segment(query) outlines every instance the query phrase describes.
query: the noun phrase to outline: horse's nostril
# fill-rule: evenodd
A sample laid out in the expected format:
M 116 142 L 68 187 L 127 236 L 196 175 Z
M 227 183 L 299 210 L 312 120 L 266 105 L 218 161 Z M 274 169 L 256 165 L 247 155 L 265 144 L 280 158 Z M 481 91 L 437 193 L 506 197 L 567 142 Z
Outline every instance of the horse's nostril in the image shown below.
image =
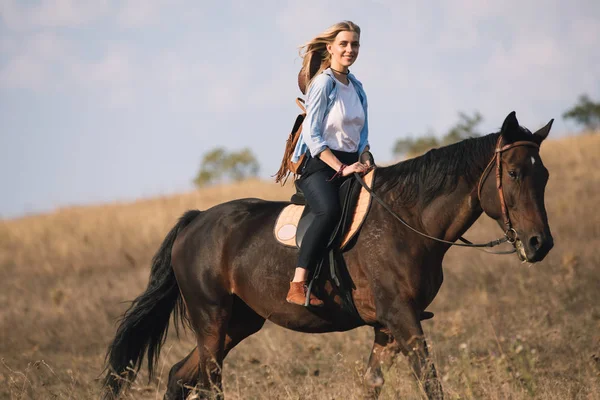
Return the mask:
M 531 247 L 537 250 L 541 247 L 541 240 L 540 236 L 536 235 L 531 237 L 529 243 Z

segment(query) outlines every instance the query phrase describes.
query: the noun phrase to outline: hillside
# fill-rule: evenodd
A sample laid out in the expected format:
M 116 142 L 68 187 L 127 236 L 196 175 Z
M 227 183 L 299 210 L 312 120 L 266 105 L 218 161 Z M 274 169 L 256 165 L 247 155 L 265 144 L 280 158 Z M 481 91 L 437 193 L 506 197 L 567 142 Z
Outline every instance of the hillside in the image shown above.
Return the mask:
M 526 399 L 600 399 L 600 219 L 600 135 L 583 135 L 545 141 L 540 154 L 551 175 L 545 197 L 555 247 L 545 261 L 532 266 L 521 264 L 515 256 L 495 256 L 469 249 L 453 248 L 444 261 L 445 282 L 430 309 L 437 315 L 424 324 L 447 398 Z M 127 203 L 61 209 L 54 213 L 0 222 L 0 399 L 97 398 L 99 377 L 106 348 L 114 334 L 116 320 L 128 305 L 146 286 L 150 259 L 178 217 L 189 208 L 204 209 L 227 200 L 244 197 L 286 200 L 292 195 L 291 183 L 282 188 L 273 183 L 255 180 L 172 196 Z M 224 362 L 224 390 L 228 399 L 363 398 L 362 375 L 372 343 L 372 329 L 365 327 L 350 332 L 319 335 L 298 334 L 267 323 L 264 329 L 237 347 Z M 389 373 L 381 398 L 422 398 L 402 355 Z M 161 357 L 163 380 L 171 367 L 193 348 L 191 336 L 178 339 L 172 330 Z M 143 373 L 128 396 L 134 399 L 162 397 L 163 385 L 158 379 L 148 384 Z M 483 241 L 498 237 L 498 226 L 483 217 L 465 236 L 473 240 Z

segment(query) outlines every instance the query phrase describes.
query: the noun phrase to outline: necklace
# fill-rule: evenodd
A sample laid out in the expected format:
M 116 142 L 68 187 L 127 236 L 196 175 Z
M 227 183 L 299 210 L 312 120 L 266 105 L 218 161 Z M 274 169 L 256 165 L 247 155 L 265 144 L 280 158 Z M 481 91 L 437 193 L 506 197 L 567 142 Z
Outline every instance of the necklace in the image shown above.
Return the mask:
M 339 71 L 330 67 L 331 70 L 340 74 L 344 75 L 348 75 L 350 72 L 350 70 L 347 71 L 349 72 L 345 72 Z

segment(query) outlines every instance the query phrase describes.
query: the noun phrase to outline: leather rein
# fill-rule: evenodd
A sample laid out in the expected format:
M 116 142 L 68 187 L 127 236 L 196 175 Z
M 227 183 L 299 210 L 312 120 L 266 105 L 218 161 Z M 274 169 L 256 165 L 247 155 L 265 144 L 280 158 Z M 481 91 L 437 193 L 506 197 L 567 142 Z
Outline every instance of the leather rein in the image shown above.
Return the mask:
M 411 226 L 398 215 L 376 194 L 371 190 L 358 173 L 354 173 L 354 175 L 363 188 L 383 207 L 395 218 L 412 231 L 424 237 L 443 243 L 456 246 L 482 248 L 489 247 L 494 247 L 507 242 L 514 245 L 518 238 L 517 232 L 512 228 L 505 200 L 502 183 L 502 169 L 501 156 L 503 152 L 521 146 L 525 146 L 534 147 L 539 149 L 539 145 L 533 142 L 527 141 L 519 141 L 502 146 L 502 135 L 500 135 L 497 142 L 493 157 L 484 170 L 478 183 L 477 194 L 481 207 L 484 212 L 481 200 L 481 190 L 494 164 L 496 165 L 496 186 L 500 200 L 503 219 L 506 229 L 503 237 L 486 243 L 479 244 L 471 242 L 461 236 L 459 239 L 464 243 L 459 243 L 448 241 L 431 236 L 419 231 Z M 509 251 L 493 252 L 488 252 L 494 254 L 511 254 L 516 252 L 516 247 Z

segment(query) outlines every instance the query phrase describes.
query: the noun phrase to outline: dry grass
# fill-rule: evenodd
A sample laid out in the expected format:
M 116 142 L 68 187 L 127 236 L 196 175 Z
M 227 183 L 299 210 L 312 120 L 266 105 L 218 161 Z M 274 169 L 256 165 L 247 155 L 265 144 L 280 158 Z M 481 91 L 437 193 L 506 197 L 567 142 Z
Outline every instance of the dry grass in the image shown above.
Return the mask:
M 466 249 L 452 249 L 446 257 L 444 286 L 430 308 L 437 316 L 424 324 L 447 398 L 524 399 L 600 399 L 600 216 L 596 212 L 600 197 L 600 135 L 587 135 L 546 142 L 541 153 L 551 174 L 546 201 L 556 246 L 546 260 L 534 267 L 519 263 L 515 256 L 501 257 Z M 0 398 L 15 399 L 98 398 L 98 377 L 106 348 L 114 333 L 116 319 L 147 284 L 150 257 L 181 213 L 190 208 L 204 209 L 229 199 L 249 196 L 274 199 L 288 199 L 292 188 L 254 180 L 237 185 L 208 188 L 203 191 L 125 204 L 69 208 L 50 214 L 0 222 Z M 365 327 L 350 332 L 319 335 L 298 334 L 267 323 L 264 329 L 237 347 L 226 360 L 224 368 L 225 393 L 229 399 L 351 399 L 364 397 L 362 375 L 372 342 L 372 331 Z M 143 372 L 128 396 L 132 398 L 160 398 L 170 366 L 186 355 L 194 347 L 189 336 L 178 340 L 171 334 L 161 357 L 162 376 L 148 384 Z M 382 399 L 423 398 L 401 356 L 387 376 Z M 483 218 L 466 235 L 481 240 L 498 237 L 498 227 Z

